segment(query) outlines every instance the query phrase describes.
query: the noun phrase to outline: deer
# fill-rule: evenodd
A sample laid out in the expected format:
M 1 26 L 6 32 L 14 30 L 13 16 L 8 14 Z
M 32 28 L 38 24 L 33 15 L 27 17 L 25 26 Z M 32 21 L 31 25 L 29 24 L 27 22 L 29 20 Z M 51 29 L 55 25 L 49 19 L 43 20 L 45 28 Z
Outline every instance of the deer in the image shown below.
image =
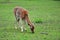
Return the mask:
M 25 27 L 25 26 L 23 25 L 28 24 L 32 33 L 34 33 L 34 25 L 33 24 L 30 20 L 30 19 L 28 15 L 29 14 L 28 10 L 27 10 L 24 8 L 18 6 L 14 8 L 14 15 L 16 19 L 16 22 L 21 29 L 21 33 L 22 32 L 27 29 Z M 17 26 L 15 26 L 15 29 L 17 29 Z

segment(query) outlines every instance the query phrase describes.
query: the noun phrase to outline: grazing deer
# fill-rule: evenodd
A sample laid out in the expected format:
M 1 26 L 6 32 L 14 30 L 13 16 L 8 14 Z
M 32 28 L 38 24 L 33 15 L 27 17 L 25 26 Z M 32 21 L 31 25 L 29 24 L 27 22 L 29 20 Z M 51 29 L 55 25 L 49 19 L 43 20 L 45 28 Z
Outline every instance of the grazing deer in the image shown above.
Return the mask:
M 15 7 L 14 10 L 14 14 L 17 22 L 15 22 L 19 24 L 17 25 L 21 28 L 21 32 L 23 32 L 23 31 L 27 29 L 24 27 L 24 23 L 25 25 L 27 23 L 30 27 L 32 33 L 34 33 L 34 26 L 31 22 L 28 16 L 28 11 L 25 9 L 21 7 Z M 15 28 L 17 29 L 16 25 Z

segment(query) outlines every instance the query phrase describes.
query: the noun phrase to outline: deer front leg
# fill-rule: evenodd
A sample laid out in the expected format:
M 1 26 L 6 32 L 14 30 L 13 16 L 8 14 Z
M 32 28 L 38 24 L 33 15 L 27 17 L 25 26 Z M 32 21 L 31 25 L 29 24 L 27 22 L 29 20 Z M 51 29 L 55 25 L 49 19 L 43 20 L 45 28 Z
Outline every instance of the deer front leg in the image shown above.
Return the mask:
M 21 20 L 21 31 L 26 31 L 28 30 L 24 27 L 26 26 L 26 21 L 25 20 Z
M 21 18 L 20 19 L 19 24 L 19 28 L 21 28 L 21 32 L 23 32 L 23 22 Z

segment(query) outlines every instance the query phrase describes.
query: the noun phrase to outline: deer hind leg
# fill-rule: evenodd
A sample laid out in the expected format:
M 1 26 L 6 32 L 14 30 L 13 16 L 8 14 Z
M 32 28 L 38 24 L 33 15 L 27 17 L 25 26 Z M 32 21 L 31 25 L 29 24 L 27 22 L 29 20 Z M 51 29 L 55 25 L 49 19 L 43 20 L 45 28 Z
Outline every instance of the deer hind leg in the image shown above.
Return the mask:
M 21 28 L 21 32 L 23 32 L 23 27 L 24 27 L 22 19 L 18 16 L 16 16 L 16 22 L 15 29 Z
M 18 8 L 14 13 L 15 13 L 16 22 L 15 27 L 16 30 L 19 26 L 20 16 L 20 14 Z
M 19 25 L 20 17 L 17 12 L 15 17 L 16 19 L 15 29 L 18 29 Z

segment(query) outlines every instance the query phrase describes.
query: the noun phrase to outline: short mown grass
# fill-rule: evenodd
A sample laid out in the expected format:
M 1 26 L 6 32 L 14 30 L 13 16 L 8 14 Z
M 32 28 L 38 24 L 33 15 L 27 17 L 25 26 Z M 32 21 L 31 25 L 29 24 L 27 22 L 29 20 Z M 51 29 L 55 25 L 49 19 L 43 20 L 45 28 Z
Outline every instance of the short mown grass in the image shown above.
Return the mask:
M 48 0 L 44 1 L 36 1 L 38 0 L 34 1 L 26 1 L 22 0 L 24 1 L 16 0 L 17 1 L 13 0 L 10 0 L 10 2 L 4 3 L 0 3 L 0 40 L 60 40 L 60 2 L 58 1 L 46 1 Z M 36 33 L 32 34 L 28 25 L 26 25 L 27 31 L 22 33 L 21 33 L 19 29 L 17 31 L 14 27 L 15 24 L 14 24 L 16 20 L 15 19 L 13 12 L 13 10 L 15 6 L 20 6 L 27 9 L 29 12 L 29 17 L 32 22 L 33 24 L 34 22 L 35 28 L 35 32 Z M 0 0 L 1 1 L 3 2 L 3 0 Z

